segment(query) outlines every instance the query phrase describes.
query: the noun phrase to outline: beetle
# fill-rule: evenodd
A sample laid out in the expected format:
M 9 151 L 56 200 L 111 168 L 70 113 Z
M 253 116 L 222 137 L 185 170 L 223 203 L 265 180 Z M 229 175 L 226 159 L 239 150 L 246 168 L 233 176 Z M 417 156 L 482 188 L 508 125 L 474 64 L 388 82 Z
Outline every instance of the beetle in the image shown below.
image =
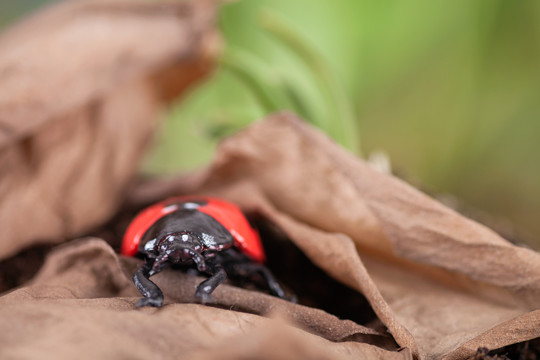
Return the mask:
M 147 261 L 134 273 L 133 282 L 143 296 L 137 303 L 137 307 L 152 306 L 160 308 L 163 304 L 163 293 L 150 277 L 160 272 L 168 265 L 175 264 L 190 266 L 194 265 L 199 273 L 205 273 L 211 276 L 198 285 L 194 296 L 204 304 L 213 302 L 211 294 L 227 277 L 238 278 L 248 277 L 258 273 L 264 278 L 272 295 L 287 299 L 284 291 L 272 274 L 264 265 L 265 255 L 258 232 L 251 226 L 242 212 L 236 205 L 218 198 L 199 196 L 181 196 L 167 199 L 150 206 L 139 213 L 128 226 L 123 239 L 121 253 L 126 256 L 145 255 Z

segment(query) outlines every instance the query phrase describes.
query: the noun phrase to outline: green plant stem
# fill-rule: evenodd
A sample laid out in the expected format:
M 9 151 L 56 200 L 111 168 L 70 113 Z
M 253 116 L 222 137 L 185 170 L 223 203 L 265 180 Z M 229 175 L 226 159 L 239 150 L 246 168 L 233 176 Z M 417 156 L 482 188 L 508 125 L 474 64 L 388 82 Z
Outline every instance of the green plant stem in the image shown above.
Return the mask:
M 232 73 L 249 88 L 264 111 L 268 113 L 280 109 L 280 100 L 271 92 L 266 80 L 265 81 L 259 70 L 255 67 L 253 63 L 247 60 L 246 56 L 240 55 L 234 51 L 230 50 L 222 56 L 220 60 L 220 65 Z
M 360 140 L 354 108 L 350 101 L 345 88 L 336 75 L 332 70 L 330 65 L 303 39 L 299 36 L 297 32 L 286 23 L 268 11 L 261 13 L 261 24 L 266 29 L 277 39 L 293 51 L 311 70 L 317 80 L 322 91 L 327 93 L 330 104 L 333 104 L 335 108 L 335 120 L 325 124 L 330 132 L 336 140 L 355 153 L 360 154 Z

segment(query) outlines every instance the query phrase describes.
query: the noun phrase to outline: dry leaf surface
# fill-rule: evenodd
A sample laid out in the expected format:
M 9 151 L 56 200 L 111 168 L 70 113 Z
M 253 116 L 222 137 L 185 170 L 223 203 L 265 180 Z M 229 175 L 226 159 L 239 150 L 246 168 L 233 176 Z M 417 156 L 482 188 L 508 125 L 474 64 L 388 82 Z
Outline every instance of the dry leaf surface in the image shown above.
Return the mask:
M 492 231 L 456 213 L 397 179 L 377 172 L 339 147 L 326 137 L 291 114 L 285 113 L 271 116 L 223 142 L 212 165 L 206 170 L 188 177 L 143 185 L 133 201 L 149 201 L 172 194 L 191 193 L 205 193 L 222 196 L 240 204 L 246 209 L 259 212 L 282 229 L 288 236 L 315 264 L 340 281 L 365 295 L 379 318 L 392 334 L 399 345 L 409 348 L 414 356 L 427 359 L 464 359 L 473 355 L 480 346 L 495 348 L 535 338 L 540 336 L 540 319 L 536 310 L 540 307 L 540 255 L 534 251 L 512 245 Z
M 214 22 L 216 7 L 213 1 L 152 2 L 132 0 L 83 0 L 58 4 L 18 24 L 0 36 L 0 227 L 4 230 L 0 242 L 0 260 L 38 241 L 59 241 L 80 234 L 110 217 L 124 196 L 126 184 L 131 180 L 155 128 L 163 104 L 210 70 L 216 50 L 217 36 Z
M 161 309 L 148 308 L 136 309 L 134 304 L 140 296 L 130 280 L 132 270 L 139 262 L 133 259 L 119 258 L 104 241 L 97 239 L 82 239 L 62 246 L 50 254 L 44 266 L 31 284 L 0 297 L 0 317 L 2 321 L 3 334 L 0 338 L 0 358 L 55 358 L 110 359 L 123 358 L 146 359 L 150 358 L 175 359 L 181 354 L 185 359 L 240 359 L 244 358 L 279 359 L 309 358 L 328 359 L 355 359 L 359 358 L 412 359 L 407 349 L 400 352 L 384 350 L 379 347 L 358 341 L 330 342 L 318 330 L 327 331 L 333 328 L 333 335 L 349 336 L 354 333 L 368 337 L 388 337 L 349 321 L 341 320 L 322 311 L 291 303 L 260 293 L 223 285 L 215 291 L 215 299 L 222 308 L 186 303 L 194 300 L 194 289 L 202 279 L 176 271 L 166 271 L 155 277 L 158 284 L 167 291 L 168 304 Z M 257 314 L 273 314 L 288 318 L 292 314 L 296 327 L 281 320 L 268 318 Z

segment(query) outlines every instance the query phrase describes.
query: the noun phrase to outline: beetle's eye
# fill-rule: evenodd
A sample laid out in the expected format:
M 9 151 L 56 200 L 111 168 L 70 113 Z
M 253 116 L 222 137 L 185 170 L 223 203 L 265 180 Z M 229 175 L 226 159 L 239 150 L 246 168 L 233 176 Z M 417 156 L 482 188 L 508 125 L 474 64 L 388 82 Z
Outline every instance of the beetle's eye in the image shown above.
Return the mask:
M 154 251 L 157 239 L 153 239 L 149 241 L 144 245 L 144 250 L 149 252 L 150 251 Z

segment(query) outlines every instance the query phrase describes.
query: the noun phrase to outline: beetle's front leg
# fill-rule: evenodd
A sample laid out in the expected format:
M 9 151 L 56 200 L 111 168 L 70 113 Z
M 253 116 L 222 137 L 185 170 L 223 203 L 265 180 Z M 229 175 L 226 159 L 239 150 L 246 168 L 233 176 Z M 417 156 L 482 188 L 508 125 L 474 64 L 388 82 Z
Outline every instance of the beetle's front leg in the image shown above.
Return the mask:
M 217 286 L 227 279 L 227 274 L 223 267 L 212 262 L 207 262 L 207 270 L 212 276 L 198 285 L 195 295 L 203 304 L 208 303 L 212 303 L 213 300 L 210 294 L 217 288 Z
M 133 277 L 133 281 L 135 285 L 140 292 L 144 297 L 139 300 L 136 305 L 138 307 L 150 306 L 157 307 L 161 307 L 163 303 L 164 297 L 162 292 L 156 284 L 150 280 L 150 272 L 154 263 L 154 259 L 148 259 L 145 264 L 138 269 L 135 273 Z M 152 273 L 153 276 L 156 273 Z

